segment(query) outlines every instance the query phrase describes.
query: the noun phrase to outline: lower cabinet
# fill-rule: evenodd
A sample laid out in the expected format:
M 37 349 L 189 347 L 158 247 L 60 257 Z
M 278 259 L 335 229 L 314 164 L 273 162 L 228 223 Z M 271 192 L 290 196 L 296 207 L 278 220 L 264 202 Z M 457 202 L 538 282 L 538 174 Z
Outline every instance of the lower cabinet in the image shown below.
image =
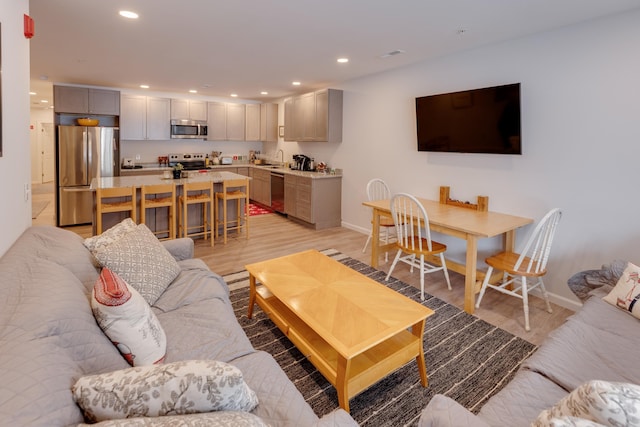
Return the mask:
M 285 212 L 289 218 L 300 221 L 319 229 L 341 226 L 341 177 L 312 178 L 287 174 L 285 178 Z
M 271 177 L 269 169 L 260 169 L 254 168 L 251 170 L 252 176 L 252 180 L 250 184 L 250 198 L 256 202 L 266 206 L 271 206 Z

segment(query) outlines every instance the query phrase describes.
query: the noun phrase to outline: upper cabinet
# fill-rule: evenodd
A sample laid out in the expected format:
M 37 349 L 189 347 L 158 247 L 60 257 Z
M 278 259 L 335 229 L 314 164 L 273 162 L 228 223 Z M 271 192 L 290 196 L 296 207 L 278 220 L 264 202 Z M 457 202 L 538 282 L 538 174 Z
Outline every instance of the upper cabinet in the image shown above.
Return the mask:
M 207 106 L 208 112 L 207 122 L 208 132 L 207 140 L 214 141 L 277 141 L 278 117 L 278 104 L 249 104 L 237 103 L 209 102 Z
M 278 138 L 278 104 L 264 103 L 260 105 L 260 141 L 267 142 L 277 142 Z
M 261 125 L 260 121 L 261 117 L 261 109 L 260 104 L 245 104 L 245 141 L 260 141 L 260 129 Z
M 285 100 L 285 141 L 317 141 L 342 142 L 343 91 L 334 89 L 324 89 Z
M 171 99 L 171 119 L 186 120 L 198 120 L 207 121 L 207 104 L 205 101 L 182 99 Z
M 120 91 L 69 86 L 60 86 L 56 85 L 54 88 L 54 109 L 56 113 L 89 114 L 112 115 L 116 116 L 120 115 Z
M 170 139 L 170 122 L 171 100 L 167 98 L 160 98 L 132 95 L 122 95 L 121 99 L 120 134 L 121 140 L 166 140 Z

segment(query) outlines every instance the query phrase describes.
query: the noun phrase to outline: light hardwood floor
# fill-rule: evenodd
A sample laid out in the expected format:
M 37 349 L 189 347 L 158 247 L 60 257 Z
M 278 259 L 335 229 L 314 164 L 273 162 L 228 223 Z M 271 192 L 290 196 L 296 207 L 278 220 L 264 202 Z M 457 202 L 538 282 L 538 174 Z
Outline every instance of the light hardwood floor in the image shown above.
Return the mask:
M 362 250 L 367 236 L 358 232 L 342 227 L 316 231 L 295 223 L 278 214 L 268 214 L 250 218 L 250 239 L 231 235 L 227 245 L 217 241 L 212 249 L 208 243 L 201 240 L 195 242 L 195 256 L 203 259 L 212 270 L 222 275 L 243 270 L 246 264 L 264 260 L 309 249 L 316 249 L 320 250 L 332 248 L 368 264 L 370 260 L 370 246 L 364 254 Z M 553 314 L 547 313 L 542 299 L 530 297 L 530 321 L 533 329 L 529 332 L 524 331 L 524 318 L 521 300 L 488 290 L 479 309 L 475 311 L 476 316 L 513 334 L 535 344 L 540 344 L 547 334 L 561 324 L 574 312 L 553 304 Z M 452 290 L 448 290 L 442 274 L 438 273 L 428 274 L 425 279 L 425 291 L 462 309 L 464 300 L 464 276 L 450 271 Z M 50 200 L 49 206 L 33 221 L 34 225 L 44 224 L 55 225 L 55 205 L 53 193 L 38 190 L 38 186 L 34 186 L 33 200 Z M 400 264 L 395 269 L 394 276 L 399 279 L 419 288 L 419 272 L 410 273 L 408 265 Z M 66 227 L 86 238 L 91 235 L 91 226 Z M 381 256 L 380 269 L 387 272 L 392 261 L 385 263 Z

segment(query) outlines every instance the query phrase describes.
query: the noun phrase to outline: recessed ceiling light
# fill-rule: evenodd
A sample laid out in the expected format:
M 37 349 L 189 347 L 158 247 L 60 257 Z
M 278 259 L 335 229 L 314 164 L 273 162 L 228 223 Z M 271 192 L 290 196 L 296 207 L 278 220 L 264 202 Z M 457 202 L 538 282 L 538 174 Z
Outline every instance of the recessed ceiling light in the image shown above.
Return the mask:
M 140 88 L 145 89 L 149 89 L 149 85 L 143 84 L 142 85 L 141 83 Z
M 235 97 L 239 96 L 235 93 L 230 94 L 231 97 Z
M 48 103 L 49 101 L 45 99 L 43 99 L 39 102 L 44 103 Z
M 126 18 L 131 19 L 136 19 L 140 16 L 136 13 L 131 11 L 121 10 L 120 12 L 119 10 L 119 15 Z
M 292 85 L 296 86 L 300 86 L 301 84 L 302 83 L 298 81 L 294 81 L 293 80 Z
M 189 91 L 189 92 L 194 94 L 198 92 L 196 91 L 198 90 L 192 89 L 190 90 Z
M 29 92 L 30 95 L 33 96 L 37 94 L 36 92 Z
M 262 90 L 261 95 L 268 95 L 268 92 L 267 91 L 263 91 Z
M 349 59 L 347 58 L 338 58 L 337 61 L 339 63 L 348 63 L 349 61 Z

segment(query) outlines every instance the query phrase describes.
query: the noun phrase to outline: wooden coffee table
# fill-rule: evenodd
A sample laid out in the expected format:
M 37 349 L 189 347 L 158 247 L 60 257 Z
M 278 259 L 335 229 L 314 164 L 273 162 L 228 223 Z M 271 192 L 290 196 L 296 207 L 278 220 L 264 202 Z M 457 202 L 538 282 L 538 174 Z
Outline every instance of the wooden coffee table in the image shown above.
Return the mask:
M 415 358 L 417 362 L 422 385 L 426 387 L 428 383 L 423 348 L 423 336 L 426 318 L 433 314 L 432 310 L 314 250 L 303 252 L 245 266 L 250 275 L 250 295 L 248 318 L 252 317 L 253 307 L 256 302 L 277 326 L 337 390 L 339 405 L 349 412 L 349 399 Z

